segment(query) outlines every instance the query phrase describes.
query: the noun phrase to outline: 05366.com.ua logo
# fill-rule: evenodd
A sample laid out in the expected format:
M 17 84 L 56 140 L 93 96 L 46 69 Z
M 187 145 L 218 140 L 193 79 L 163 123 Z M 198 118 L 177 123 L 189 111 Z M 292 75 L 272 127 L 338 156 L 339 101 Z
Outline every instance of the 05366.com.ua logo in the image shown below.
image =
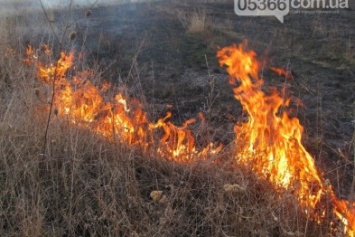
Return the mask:
M 275 16 L 282 24 L 284 20 L 284 16 L 288 14 L 291 8 L 292 9 L 345 9 L 349 8 L 348 4 L 348 0 L 234 0 L 234 9 L 236 14 L 240 16 Z

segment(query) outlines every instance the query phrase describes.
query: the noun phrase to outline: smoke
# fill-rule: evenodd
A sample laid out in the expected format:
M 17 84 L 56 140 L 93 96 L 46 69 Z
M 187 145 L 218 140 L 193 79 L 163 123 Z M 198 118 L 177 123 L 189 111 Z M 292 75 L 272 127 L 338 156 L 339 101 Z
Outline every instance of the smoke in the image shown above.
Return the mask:
M 10 10 L 12 11 L 21 9 L 30 8 L 40 8 L 40 2 L 42 1 L 42 3 L 45 7 L 52 8 L 59 8 L 68 7 L 69 5 L 83 7 L 87 6 L 100 5 L 105 5 L 125 3 L 134 2 L 139 2 L 150 1 L 148 0 L 60 0 L 62 1 L 55 0 L 0 0 L 1 10 L 5 11 Z
M 14 14 L 18 14 L 24 11 L 38 10 L 41 9 L 41 1 L 43 5 L 46 9 L 57 8 L 65 8 L 70 6 L 75 7 L 89 7 L 97 5 L 107 5 L 124 3 L 129 2 L 137 2 L 140 0 L 60 0 L 62 1 L 55 0 L 0 0 L 0 14 L 3 16 L 8 16 Z

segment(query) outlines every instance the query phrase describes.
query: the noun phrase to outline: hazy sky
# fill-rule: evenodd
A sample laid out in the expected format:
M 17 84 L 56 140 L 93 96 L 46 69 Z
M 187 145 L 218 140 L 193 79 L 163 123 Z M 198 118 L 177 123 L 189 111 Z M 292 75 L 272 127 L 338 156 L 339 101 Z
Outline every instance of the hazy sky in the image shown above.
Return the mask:
M 95 3 L 102 5 L 118 3 L 126 2 L 130 2 L 145 1 L 143 0 L 41 0 L 43 4 L 46 8 L 53 7 L 68 7 L 71 1 L 74 6 L 80 5 L 78 6 L 90 6 L 94 4 Z M 40 6 L 40 0 L 0 0 L 0 15 L 6 15 L 14 13 L 24 9 L 30 9 L 39 8 Z
M 89 6 L 95 3 L 102 5 L 103 4 L 121 3 L 124 2 L 134 2 L 138 0 L 41 0 L 43 4 L 47 7 L 49 7 L 68 6 L 71 2 L 75 5 L 85 6 Z M 40 0 L 0 0 L 0 9 L 3 10 L 9 10 L 33 7 L 38 7 L 40 4 Z
M 96 2 L 96 0 L 42 0 L 43 4 L 48 5 L 54 6 L 63 5 L 68 5 L 71 1 L 75 4 L 86 5 L 90 5 Z M 40 0 L 0 0 L 0 4 L 1 8 L 5 6 L 8 7 L 18 5 L 22 5 L 26 6 L 31 5 L 39 5 Z M 99 0 L 97 2 L 102 4 L 109 3 L 120 2 L 123 0 Z

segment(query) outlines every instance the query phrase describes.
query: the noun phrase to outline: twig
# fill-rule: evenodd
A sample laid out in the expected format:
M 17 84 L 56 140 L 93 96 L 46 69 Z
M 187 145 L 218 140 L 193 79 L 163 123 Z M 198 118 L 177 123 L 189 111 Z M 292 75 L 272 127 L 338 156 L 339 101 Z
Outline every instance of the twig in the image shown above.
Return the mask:
M 42 0 L 39 0 L 42 10 L 49 25 L 56 39 L 58 40 L 60 47 L 62 46 L 61 43 L 61 41 L 55 32 L 52 22 L 51 22 L 43 4 Z
M 207 100 L 207 104 L 208 108 L 207 109 L 208 115 L 208 119 L 211 119 L 212 113 L 212 108 L 214 104 L 214 103 L 219 95 L 219 93 L 216 94 L 216 96 L 214 96 L 215 87 L 216 83 L 215 77 L 212 75 L 211 74 L 209 65 L 208 60 L 206 54 L 205 55 L 205 60 L 207 68 L 208 76 L 209 77 L 208 81 L 209 87 L 209 91 Z
M 56 83 L 58 77 L 57 73 L 59 64 L 57 63 L 54 71 L 52 87 L 52 94 L 50 103 L 50 107 L 49 111 L 46 125 L 44 141 L 42 155 L 45 156 L 46 152 L 47 141 L 47 137 L 48 135 L 50 122 L 52 115 L 55 97 Z M 59 46 L 59 52 L 61 52 L 63 47 L 62 43 L 66 34 L 66 33 L 71 26 L 69 23 L 67 23 L 62 35 L 60 39 L 54 29 L 54 27 L 52 23 L 49 18 L 48 14 L 45 8 L 42 0 L 39 0 L 42 10 L 49 25 L 54 35 L 58 42 Z M 73 0 L 71 0 L 69 4 L 69 9 L 72 8 Z M 97 4 L 98 0 L 97 0 L 90 6 L 92 7 L 96 4 Z
M 47 139 L 48 135 L 50 121 L 54 104 L 56 84 L 57 76 L 58 64 L 57 62 L 54 72 L 52 87 L 52 94 L 50 103 L 50 107 L 47 120 L 45 132 L 43 148 L 42 153 L 43 156 L 47 155 L 46 154 Z M 61 41 L 55 32 L 52 24 L 50 20 L 49 19 L 47 12 L 44 7 L 42 0 L 39 0 L 43 12 L 45 16 L 54 35 L 58 41 L 59 45 L 59 51 L 61 51 L 62 45 Z
M 49 129 L 50 119 L 51 119 L 54 102 L 55 96 L 56 82 L 57 78 L 57 74 L 58 64 L 57 64 L 55 69 L 54 78 L 53 76 L 52 90 L 52 94 L 51 98 L 50 107 L 49 111 L 46 125 L 44 141 L 43 149 L 42 153 L 44 157 L 46 153 L 47 138 Z

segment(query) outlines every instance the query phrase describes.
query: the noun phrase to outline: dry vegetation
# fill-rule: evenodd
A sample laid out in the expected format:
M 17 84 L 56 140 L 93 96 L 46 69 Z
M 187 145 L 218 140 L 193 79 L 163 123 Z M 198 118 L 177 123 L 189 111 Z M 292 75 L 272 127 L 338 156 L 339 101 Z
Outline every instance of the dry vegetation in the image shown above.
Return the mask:
M 42 153 L 46 113 L 40 109 L 43 105 L 36 95 L 36 84 L 32 72 L 18 63 L 19 58 L 11 56 L 2 61 L 0 145 L 1 147 L 0 172 L 0 232 L 2 236 L 284 236 L 297 235 L 324 236 L 325 227 L 318 226 L 308 220 L 298 208 L 297 202 L 292 195 L 286 194 L 281 198 L 270 186 L 247 171 L 237 167 L 231 161 L 219 165 L 211 162 L 184 165 L 166 161 L 117 144 L 108 142 L 88 131 L 78 129 L 57 118 L 52 118 L 45 157 Z M 230 157 L 227 151 L 223 156 Z
M 2 27 L 0 47 L 0 223 L 0 236 L 198 236 L 332 236 L 329 231 L 335 224 L 331 215 L 319 225 L 313 222 L 300 210 L 294 196 L 289 193 L 281 194 L 273 190 L 272 186 L 241 167 L 236 166 L 230 158 L 233 151 L 233 145 L 227 147 L 221 156 L 223 161 L 218 163 L 211 161 L 188 164 L 179 164 L 146 154 L 142 154 L 140 150 L 127 147 L 123 144 L 112 143 L 86 130 L 77 128 L 53 115 L 50 122 L 48 137 L 45 138 L 46 119 L 48 115 L 48 101 L 42 101 L 37 94 L 44 87 L 37 82 L 33 68 L 25 66 L 22 62 L 26 45 L 21 40 L 15 40 L 20 34 L 11 30 L 19 28 L 17 18 L 12 21 L 6 21 L 6 26 Z M 188 32 L 199 32 L 206 27 L 206 13 L 202 10 L 193 12 L 191 16 L 177 15 Z M 47 140 L 44 155 L 42 144 Z

